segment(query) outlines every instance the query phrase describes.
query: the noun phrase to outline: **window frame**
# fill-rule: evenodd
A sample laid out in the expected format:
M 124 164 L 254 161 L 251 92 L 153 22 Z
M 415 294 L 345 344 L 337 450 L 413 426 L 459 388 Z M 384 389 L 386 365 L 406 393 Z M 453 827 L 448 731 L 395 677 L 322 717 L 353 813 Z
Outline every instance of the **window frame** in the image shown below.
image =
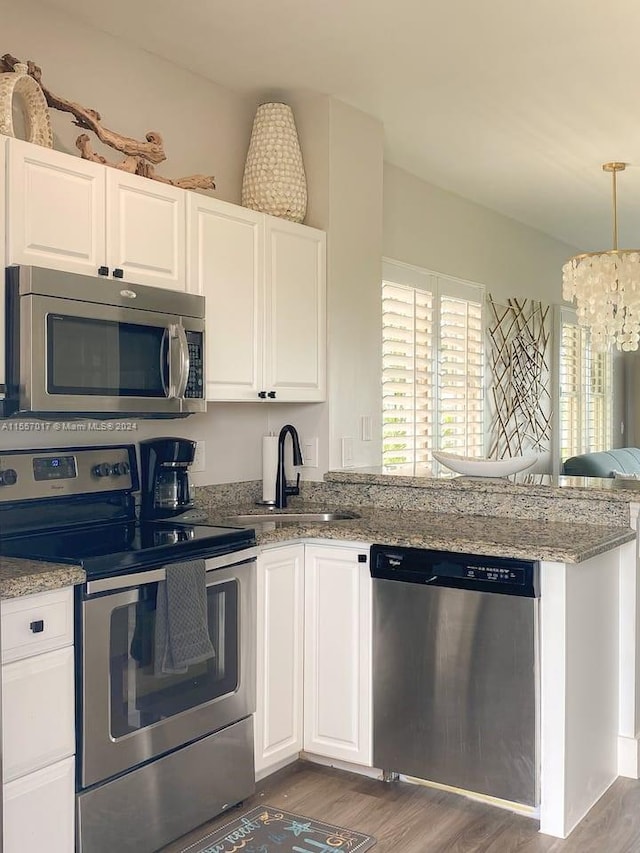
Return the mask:
M 484 455 L 486 448 L 486 435 L 487 407 L 486 384 L 487 359 L 485 327 L 486 319 L 486 287 L 481 284 L 464 280 L 390 259 L 384 258 L 382 266 L 381 302 L 384 298 L 384 283 L 430 293 L 432 297 L 432 319 L 430 364 L 432 397 L 432 434 L 426 436 L 427 444 L 423 460 L 415 461 L 421 449 L 416 447 L 417 439 L 415 434 L 410 437 L 413 446 L 409 452 L 411 461 L 389 465 L 385 461 L 385 418 L 389 410 L 385 408 L 384 385 L 384 325 L 385 312 L 383 306 L 381 329 L 383 340 L 383 357 L 381 367 L 382 399 L 382 441 L 381 456 L 383 468 L 400 473 L 414 474 L 419 473 L 431 474 L 441 469 L 431 456 L 432 451 L 440 449 L 470 455 Z M 443 392 L 441 380 L 444 361 L 442 345 L 443 332 L 442 317 L 443 299 L 461 300 L 478 307 L 478 344 L 480 351 L 480 363 L 478 377 L 480 399 L 475 433 L 476 441 L 469 442 L 469 430 L 465 432 L 465 452 L 443 442 L 442 406 Z M 465 358 L 468 364 L 470 354 L 466 351 Z M 414 414 L 417 408 L 414 400 Z
M 559 306 L 556 328 L 557 338 L 557 356 L 556 360 L 557 374 L 557 458 L 560 471 L 566 458 L 585 453 L 611 449 L 613 445 L 614 423 L 614 408 L 612 402 L 614 387 L 614 357 L 611 351 L 605 352 L 603 391 L 595 398 L 604 404 L 604 422 L 600 426 L 602 433 L 600 443 L 590 444 L 591 437 L 589 424 L 594 402 L 587 388 L 592 385 L 590 367 L 591 359 L 601 354 L 590 352 L 588 328 L 579 323 L 575 309 L 565 306 Z M 579 373 L 580 371 L 578 394 L 574 395 L 577 401 L 577 428 L 578 435 L 576 445 L 567 452 L 563 447 L 563 396 L 563 330 L 565 325 L 574 327 L 580 332 Z

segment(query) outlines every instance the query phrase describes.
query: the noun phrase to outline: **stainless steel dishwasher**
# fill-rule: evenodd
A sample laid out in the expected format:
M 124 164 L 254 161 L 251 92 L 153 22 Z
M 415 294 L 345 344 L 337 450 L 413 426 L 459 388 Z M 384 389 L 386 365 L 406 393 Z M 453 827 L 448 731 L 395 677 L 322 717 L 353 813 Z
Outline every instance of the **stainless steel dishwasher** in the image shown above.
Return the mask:
M 539 805 L 538 752 L 538 564 L 530 561 L 376 545 L 371 548 L 371 572 L 373 580 L 373 673 L 374 710 L 373 765 L 390 773 L 399 773 L 531 806 Z

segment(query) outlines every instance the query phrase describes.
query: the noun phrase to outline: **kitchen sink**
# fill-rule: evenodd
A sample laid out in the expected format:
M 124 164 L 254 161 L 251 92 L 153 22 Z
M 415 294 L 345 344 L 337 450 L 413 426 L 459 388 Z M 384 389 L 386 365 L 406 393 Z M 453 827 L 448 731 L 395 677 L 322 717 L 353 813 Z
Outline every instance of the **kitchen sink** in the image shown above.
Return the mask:
M 268 512 L 251 514 L 245 514 L 225 517 L 221 522 L 233 526 L 252 526 L 270 524 L 278 526 L 306 522 L 313 523 L 320 522 L 325 523 L 359 518 L 358 513 L 344 511 L 310 512 L 298 512 L 273 510 Z

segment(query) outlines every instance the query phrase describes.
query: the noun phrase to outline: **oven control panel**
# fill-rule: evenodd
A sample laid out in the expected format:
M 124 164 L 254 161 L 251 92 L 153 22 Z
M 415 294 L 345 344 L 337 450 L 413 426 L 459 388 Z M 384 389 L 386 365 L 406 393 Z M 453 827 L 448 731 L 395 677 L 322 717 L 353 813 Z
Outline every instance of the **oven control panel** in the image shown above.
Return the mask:
M 31 500 L 85 494 L 98 494 L 113 491 L 131 491 L 138 488 L 138 482 L 135 449 L 134 445 L 34 450 L 0 451 L 0 503 L 11 501 Z

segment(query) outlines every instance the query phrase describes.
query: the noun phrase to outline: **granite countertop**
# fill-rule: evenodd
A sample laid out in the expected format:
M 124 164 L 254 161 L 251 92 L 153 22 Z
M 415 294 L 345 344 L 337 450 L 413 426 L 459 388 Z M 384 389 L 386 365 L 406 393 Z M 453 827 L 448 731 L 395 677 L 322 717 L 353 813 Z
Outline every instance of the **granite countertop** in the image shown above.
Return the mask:
M 484 492 L 488 494 L 519 493 L 542 497 L 557 496 L 564 498 L 603 500 L 626 502 L 640 502 L 640 480 L 624 478 L 575 477 L 525 473 L 506 478 L 459 476 L 435 477 L 428 475 L 402 475 L 386 471 L 379 467 L 334 470 L 327 472 L 323 478 L 326 483 L 397 486 L 428 490 L 433 489 L 442 490 Z
M 258 546 L 299 539 L 324 539 L 406 546 L 475 554 L 572 563 L 581 562 L 634 539 L 636 534 L 631 527 L 546 521 L 483 516 L 466 516 L 416 511 L 397 511 L 364 507 L 328 506 L 292 501 L 288 513 L 313 512 L 330 510 L 354 512 L 356 518 L 331 522 L 298 520 L 277 524 L 275 520 L 254 524 Z M 254 505 L 205 507 L 209 523 L 224 523 L 226 516 L 264 514 L 264 509 Z
M 574 563 L 581 562 L 634 539 L 636 534 L 630 527 L 520 519 L 360 507 L 329 506 L 294 500 L 288 510 L 280 511 L 274 519 L 245 525 L 255 527 L 257 544 L 263 546 L 301 539 L 318 539 L 394 545 L 485 555 Z M 79 566 L 0 556 L 0 598 L 13 598 L 85 582 L 85 571 Z M 229 515 L 265 515 L 265 509 L 252 504 L 200 507 L 207 513 L 207 524 L 224 524 Z M 277 524 L 277 518 L 287 514 L 327 511 L 352 512 L 357 517 L 331 522 L 296 520 Z
M 51 590 L 85 582 L 85 573 L 83 569 L 75 565 L 59 564 L 37 561 L 26 559 L 0 556 L 0 598 L 13 598 Z

